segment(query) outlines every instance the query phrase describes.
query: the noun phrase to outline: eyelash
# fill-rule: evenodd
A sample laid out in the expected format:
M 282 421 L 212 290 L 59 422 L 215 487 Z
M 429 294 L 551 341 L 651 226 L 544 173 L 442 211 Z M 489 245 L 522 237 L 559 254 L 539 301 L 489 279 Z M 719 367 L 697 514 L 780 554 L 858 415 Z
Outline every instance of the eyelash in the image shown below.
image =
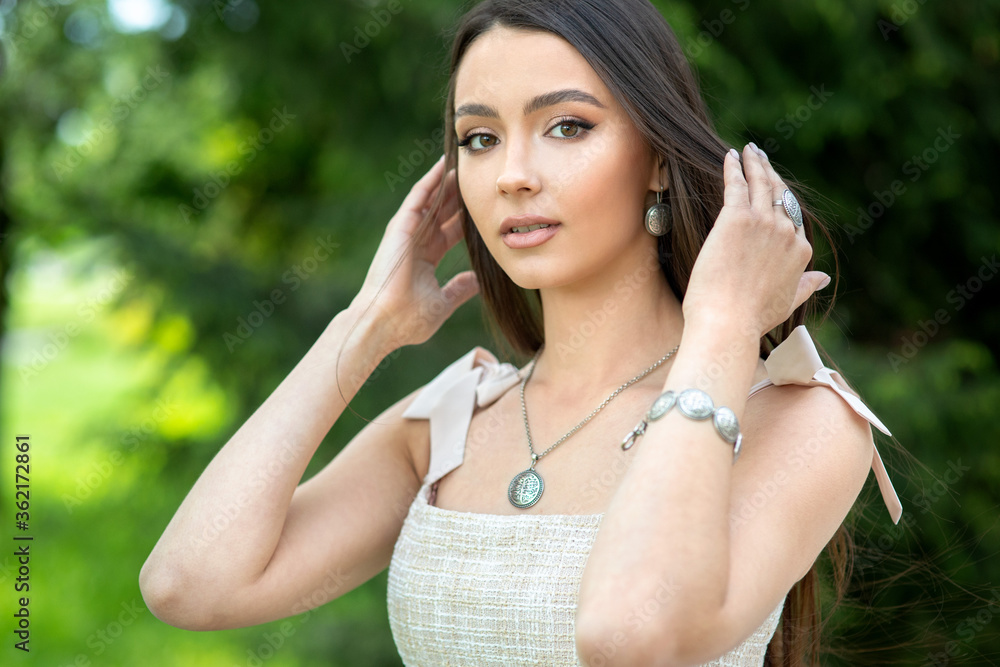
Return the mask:
M 574 125 L 582 129 L 584 132 L 573 137 L 561 138 L 564 141 L 570 141 L 581 138 L 588 132 L 594 128 L 595 124 L 575 118 L 568 117 L 561 118 L 551 127 L 549 131 L 563 125 Z M 489 150 L 492 146 L 487 148 L 477 149 L 470 148 L 469 145 L 474 137 L 479 136 L 495 136 L 488 133 L 476 132 L 465 136 L 456 144 L 468 154 L 475 154 Z

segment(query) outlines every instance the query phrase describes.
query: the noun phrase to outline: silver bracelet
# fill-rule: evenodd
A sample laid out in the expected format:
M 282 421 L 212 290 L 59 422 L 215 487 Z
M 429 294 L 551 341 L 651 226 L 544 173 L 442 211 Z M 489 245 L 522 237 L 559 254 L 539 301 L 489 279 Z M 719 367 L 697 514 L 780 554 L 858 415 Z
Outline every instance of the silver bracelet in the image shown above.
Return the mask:
M 643 434 L 650 421 L 654 421 L 662 417 L 676 404 L 681 413 L 694 420 L 704 420 L 711 417 L 716 430 L 727 443 L 734 445 L 733 456 L 734 464 L 741 450 L 742 436 L 735 413 L 729 408 L 724 406 L 716 408 L 710 396 L 702 390 L 690 388 L 678 393 L 670 389 L 659 396 L 643 419 L 622 441 L 622 450 L 628 450 L 638 436 Z

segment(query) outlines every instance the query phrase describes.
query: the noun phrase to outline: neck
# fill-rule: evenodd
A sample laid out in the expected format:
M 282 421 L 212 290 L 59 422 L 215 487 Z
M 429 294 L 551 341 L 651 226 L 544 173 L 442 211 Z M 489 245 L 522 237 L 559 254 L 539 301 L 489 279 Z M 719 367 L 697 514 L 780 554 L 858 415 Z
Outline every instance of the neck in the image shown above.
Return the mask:
M 616 267 L 610 267 L 587 280 L 541 290 L 545 343 L 529 381 L 547 394 L 578 400 L 606 395 L 648 369 L 680 343 L 683 324 L 681 305 L 667 284 L 654 252 L 625 257 Z M 669 358 L 633 386 L 663 386 L 673 359 Z

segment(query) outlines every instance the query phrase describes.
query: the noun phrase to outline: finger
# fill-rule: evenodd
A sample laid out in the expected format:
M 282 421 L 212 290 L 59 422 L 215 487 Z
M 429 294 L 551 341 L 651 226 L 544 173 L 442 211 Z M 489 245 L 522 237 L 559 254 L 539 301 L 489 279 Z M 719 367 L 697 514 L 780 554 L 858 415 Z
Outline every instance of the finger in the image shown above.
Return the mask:
M 439 228 L 439 233 L 431 237 L 422 252 L 425 259 L 436 266 L 448 251 L 464 237 L 464 231 L 462 225 L 462 211 L 457 211 L 451 216 L 445 220 Z
M 457 209 L 459 195 L 457 183 L 458 179 L 457 170 L 453 167 L 445 177 L 445 184 L 446 192 L 442 206 L 443 210 L 449 211 L 448 216 L 452 212 Z
M 776 199 L 780 198 L 781 193 L 787 188 L 782 179 L 776 172 L 765 151 L 756 146 L 752 142 L 751 145 L 762 159 L 762 164 L 775 192 L 777 193 Z
M 446 181 L 445 185 L 448 191 L 441 202 L 437 203 L 432 226 L 439 228 L 457 212 L 462 208 L 455 188 L 448 187 L 449 183 L 454 181 L 455 177 L 452 173 L 445 176 Z M 427 202 L 421 211 L 421 217 L 425 216 L 435 204 L 435 200 L 440 195 L 434 194 L 429 202 Z
M 479 282 L 473 270 L 467 270 L 455 275 L 442 288 L 442 296 L 448 308 L 446 313 L 444 319 L 448 319 L 458 307 L 467 301 L 478 293 L 480 289 Z
M 407 209 L 418 213 L 431 199 L 432 194 L 439 188 L 444 170 L 444 154 L 439 159 L 426 174 L 417 181 L 411 189 L 408 195 L 404 198 L 403 207 Z
M 735 207 L 749 207 L 748 187 L 743 173 L 743 169 L 738 154 L 735 149 L 731 149 L 726 155 L 724 162 L 724 206 Z
M 781 177 L 777 173 L 769 159 L 765 151 L 751 143 L 751 145 L 762 159 L 762 164 L 770 180 L 773 190 L 772 205 L 780 216 L 790 219 L 782 204 L 775 205 L 773 202 L 781 200 L 784 192 L 788 188 Z M 797 225 L 794 225 L 796 232 L 801 228 Z
M 748 185 L 750 206 L 758 212 L 762 219 L 767 219 L 771 215 L 772 199 L 772 185 L 763 164 L 763 160 L 760 156 L 748 143 L 742 152 L 744 169 Z
M 810 271 L 802 274 L 797 289 L 792 308 L 788 316 L 803 304 L 811 296 L 816 292 L 823 288 L 818 287 L 828 276 L 822 272 L 818 271 Z
M 442 233 L 446 250 L 450 249 L 464 237 L 464 229 L 462 223 L 464 215 L 461 211 L 455 211 L 446 221 L 441 228 Z

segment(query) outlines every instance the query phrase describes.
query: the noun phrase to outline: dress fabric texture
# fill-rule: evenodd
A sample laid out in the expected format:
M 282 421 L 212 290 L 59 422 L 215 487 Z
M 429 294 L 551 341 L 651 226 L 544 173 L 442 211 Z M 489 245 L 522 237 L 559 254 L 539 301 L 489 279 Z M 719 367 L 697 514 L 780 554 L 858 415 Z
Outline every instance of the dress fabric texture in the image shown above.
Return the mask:
M 433 506 L 434 483 L 462 463 L 468 430 L 474 408 L 487 406 L 520 381 L 530 366 L 519 371 L 512 364 L 499 362 L 488 350 L 477 346 L 446 368 L 421 391 L 402 416 L 430 421 L 431 452 L 429 469 L 403 523 L 388 569 L 387 605 L 391 631 L 402 660 L 407 667 L 533 665 L 580 666 L 575 650 L 574 621 L 580 581 L 603 514 L 581 515 L 534 514 L 500 515 L 456 511 Z M 856 412 L 889 436 L 890 432 L 846 385 L 838 373 L 824 366 L 805 327 L 800 325 L 764 361 L 769 377 L 751 388 L 750 396 L 769 385 L 794 384 L 829 387 L 842 397 Z M 705 666 L 762 666 L 766 648 L 778 625 L 784 604 L 784 598 L 751 635 L 735 648 Z M 873 441 L 872 468 L 893 522 L 897 524 L 903 510 Z M 657 602 L 653 600 L 623 620 L 626 638 L 655 616 Z M 670 596 L 668 583 L 656 595 Z

